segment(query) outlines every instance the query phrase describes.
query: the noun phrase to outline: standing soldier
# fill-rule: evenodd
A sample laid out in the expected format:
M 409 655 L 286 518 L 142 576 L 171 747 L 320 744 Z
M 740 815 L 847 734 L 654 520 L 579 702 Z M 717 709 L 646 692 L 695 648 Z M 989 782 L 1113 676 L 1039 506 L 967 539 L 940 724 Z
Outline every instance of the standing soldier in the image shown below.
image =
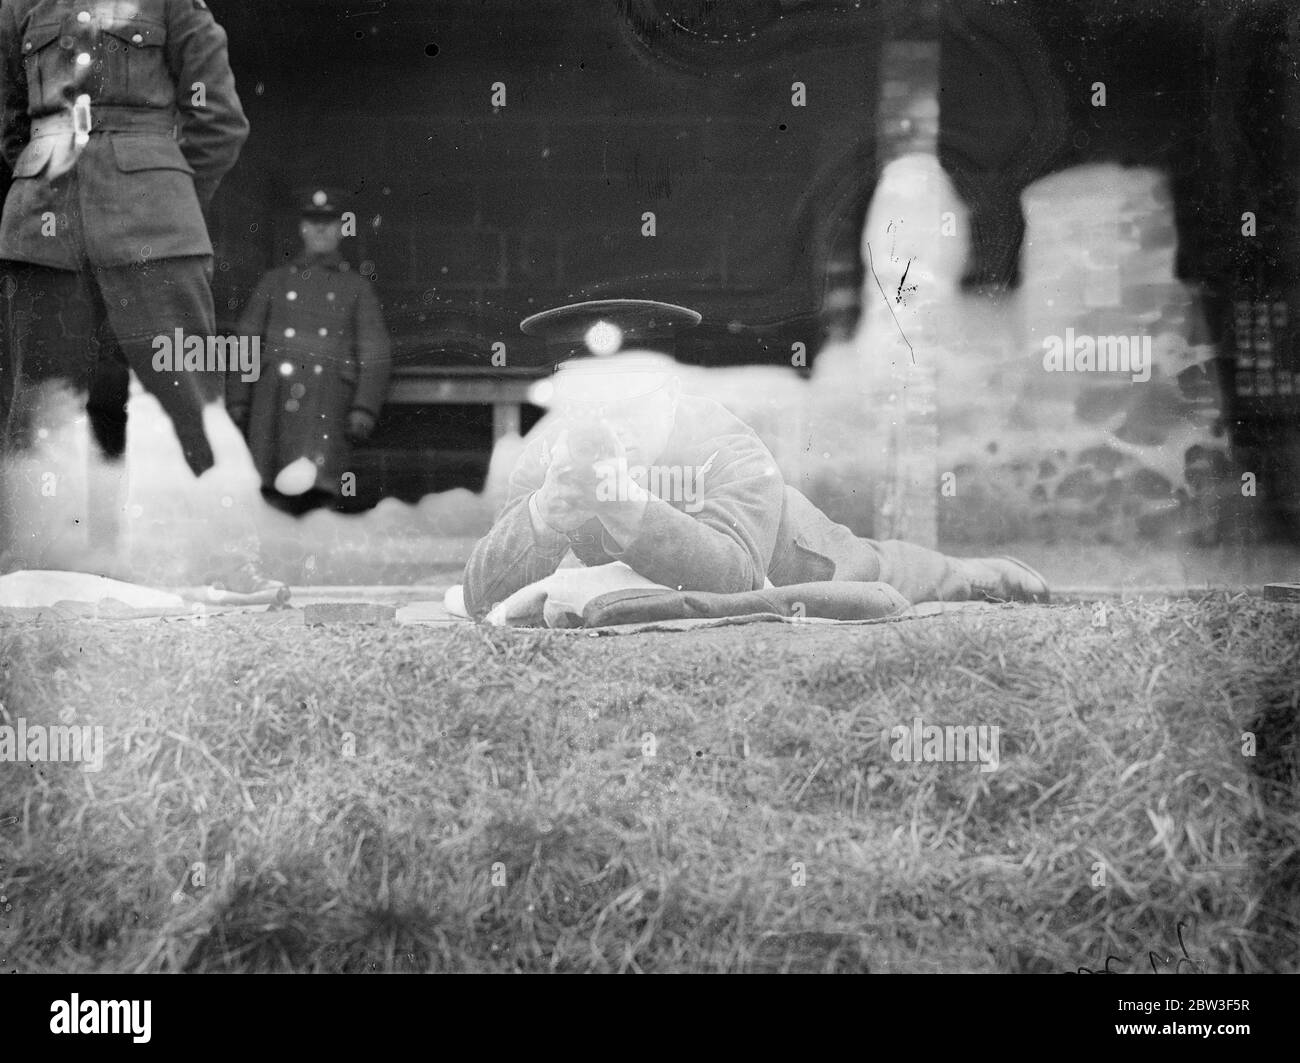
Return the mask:
M 391 347 L 379 304 L 368 280 L 356 273 L 338 252 L 345 228 L 341 193 L 320 187 L 309 192 L 300 203 L 302 251 L 290 264 L 267 272 L 245 307 L 239 326 L 239 336 L 261 337 L 264 370 L 257 382 L 246 382 L 233 372 L 228 378 L 230 416 L 244 429 L 269 502 L 295 515 L 333 503 L 342 493 L 352 444 L 366 440 L 373 430 L 388 390 Z
M 199 477 L 215 464 L 203 424 L 204 407 L 220 399 L 220 380 L 207 364 L 201 372 L 174 364 L 155 369 L 155 338 L 182 332 L 208 341 L 216 329 L 211 284 L 213 250 L 203 216 L 222 178 L 235 162 L 249 131 L 229 65 L 226 35 L 201 0 L 7 0 L 0 11 L 0 146 L 13 176 L 0 223 L 6 318 L 5 387 L 11 396 L 3 441 L 8 448 L 26 443 L 40 383 L 61 380 L 93 396 L 88 408 L 96 439 L 108 459 L 120 458 L 125 447 L 124 416 L 128 365 L 168 415 L 190 469 Z M 218 562 L 213 579 L 229 591 L 260 594 L 284 589 L 262 577 L 255 562 L 256 541 L 250 518 L 234 535 L 237 557 Z M 232 523 L 214 499 L 209 517 L 216 525 Z

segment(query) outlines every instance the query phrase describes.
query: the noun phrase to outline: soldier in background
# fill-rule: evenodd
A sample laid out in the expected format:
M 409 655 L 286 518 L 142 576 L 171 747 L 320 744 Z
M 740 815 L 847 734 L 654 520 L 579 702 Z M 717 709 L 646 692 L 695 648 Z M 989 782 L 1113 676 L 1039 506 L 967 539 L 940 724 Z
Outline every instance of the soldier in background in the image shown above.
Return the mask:
M 220 181 L 236 161 L 249 130 L 228 60 L 226 35 L 202 0 L 9 0 L 0 7 L 0 146 L 13 175 L 0 224 L 6 332 L 0 395 L 8 400 L 1 448 L 11 450 L 28 446 L 43 384 L 59 381 L 92 396 L 88 408 L 98 446 L 110 461 L 123 457 L 128 365 L 168 415 L 190 470 L 199 477 L 215 464 L 203 422 L 205 407 L 220 403 L 222 380 L 217 372 L 154 368 L 155 338 L 179 331 L 208 338 L 216 331 L 211 281 L 213 252 L 204 217 Z M 252 521 L 214 503 L 203 516 L 227 544 L 226 552 L 211 559 L 210 581 L 224 591 L 242 594 L 284 593 L 285 588 L 261 575 Z
M 371 436 L 388 390 L 391 346 L 378 301 L 368 280 L 356 273 L 338 251 L 344 234 L 342 196 L 334 189 L 316 188 L 300 201 L 302 251 L 291 263 L 266 273 L 243 311 L 238 326 L 240 337 L 261 337 L 263 373 L 256 382 L 245 382 L 236 373 L 228 376 L 228 409 L 245 434 L 269 502 L 294 515 L 337 503 L 353 446 Z

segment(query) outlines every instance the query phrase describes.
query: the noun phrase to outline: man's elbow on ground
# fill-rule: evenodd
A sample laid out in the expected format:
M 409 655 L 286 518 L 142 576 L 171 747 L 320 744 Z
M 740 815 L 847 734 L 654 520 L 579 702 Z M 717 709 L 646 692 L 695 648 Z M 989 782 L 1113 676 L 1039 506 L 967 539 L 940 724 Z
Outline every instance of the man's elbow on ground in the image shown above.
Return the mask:
M 490 587 L 479 569 L 471 562 L 464 573 L 462 587 L 464 605 L 467 613 L 476 620 L 481 620 L 496 602 L 490 600 Z
M 462 577 L 462 591 L 464 605 L 467 613 L 475 619 L 481 619 L 494 603 L 487 601 L 490 589 L 489 582 L 485 577 L 483 560 L 480 556 L 481 540 L 471 553 Z
M 669 586 L 683 590 L 711 593 L 742 593 L 762 589 L 766 582 L 766 573 L 750 558 L 744 557 L 729 565 L 720 565 L 715 568 L 705 569 L 695 573 L 684 582 L 681 577 L 659 580 Z

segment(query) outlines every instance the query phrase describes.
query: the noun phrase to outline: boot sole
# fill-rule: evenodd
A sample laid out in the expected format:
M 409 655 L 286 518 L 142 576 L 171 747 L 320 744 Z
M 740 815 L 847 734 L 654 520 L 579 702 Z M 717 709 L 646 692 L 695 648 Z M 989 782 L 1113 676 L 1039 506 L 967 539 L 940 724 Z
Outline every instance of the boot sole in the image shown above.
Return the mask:
M 246 593 L 225 590 L 210 586 L 173 588 L 174 592 L 186 600 L 218 605 L 247 605 L 270 604 L 281 605 L 288 602 L 291 596 L 290 587 L 282 586 Z
M 1047 582 L 1039 572 L 1019 559 L 1005 555 L 999 555 L 999 559 L 1013 564 L 1034 578 L 1043 588 L 1042 592 L 1032 594 L 1026 599 L 1015 599 L 1029 602 L 1033 604 L 1046 604 L 1050 602 L 1050 593 Z

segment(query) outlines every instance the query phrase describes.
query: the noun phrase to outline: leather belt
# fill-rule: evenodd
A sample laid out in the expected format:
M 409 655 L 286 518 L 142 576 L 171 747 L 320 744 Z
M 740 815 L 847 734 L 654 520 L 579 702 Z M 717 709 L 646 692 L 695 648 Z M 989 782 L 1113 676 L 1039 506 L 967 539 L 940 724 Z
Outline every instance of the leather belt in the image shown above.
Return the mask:
M 174 112 L 149 108 L 134 108 L 114 106 L 97 106 L 89 108 L 89 128 L 82 127 L 88 133 L 111 132 L 153 133 L 170 136 L 174 135 L 177 119 Z M 79 120 L 72 110 L 31 119 L 30 139 L 53 136 L 64 136 L 77 133 Z

